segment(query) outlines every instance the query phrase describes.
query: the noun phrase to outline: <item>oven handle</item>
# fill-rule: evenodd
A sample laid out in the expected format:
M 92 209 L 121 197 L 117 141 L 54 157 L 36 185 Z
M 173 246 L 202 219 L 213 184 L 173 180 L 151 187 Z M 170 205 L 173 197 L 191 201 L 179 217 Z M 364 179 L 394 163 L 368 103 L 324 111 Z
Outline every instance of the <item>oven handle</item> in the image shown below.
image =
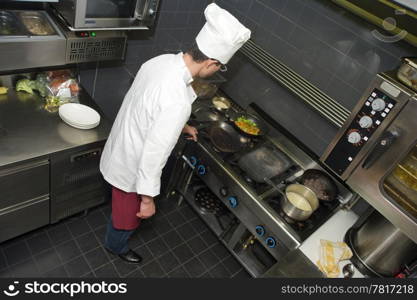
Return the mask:
M 397 129 L 393 129 L 395 130 L 388 130 L 384 132 L 379 141 L 371 151 L 369 156 L 367 157 L 362 166 L 363 169 L 368 169 L 386 152 L 397 139 L 400 135 L 400 131 Z

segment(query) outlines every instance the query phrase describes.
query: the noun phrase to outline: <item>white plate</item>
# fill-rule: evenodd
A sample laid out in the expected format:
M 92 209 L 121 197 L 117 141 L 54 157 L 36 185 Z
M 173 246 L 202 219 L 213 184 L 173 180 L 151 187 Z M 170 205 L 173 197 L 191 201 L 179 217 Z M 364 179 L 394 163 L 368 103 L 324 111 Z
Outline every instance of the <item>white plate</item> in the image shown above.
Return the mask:
M 74 103 L 67 103 L 60 106 L 59 110 L 59 114 L 62 120 L 70 125 L 75 127 L 84 129 L 88 128 L 89 129 L 94 127 L 98 125 L 100 121 L 100 115 L 93 109 L 85 105 Z

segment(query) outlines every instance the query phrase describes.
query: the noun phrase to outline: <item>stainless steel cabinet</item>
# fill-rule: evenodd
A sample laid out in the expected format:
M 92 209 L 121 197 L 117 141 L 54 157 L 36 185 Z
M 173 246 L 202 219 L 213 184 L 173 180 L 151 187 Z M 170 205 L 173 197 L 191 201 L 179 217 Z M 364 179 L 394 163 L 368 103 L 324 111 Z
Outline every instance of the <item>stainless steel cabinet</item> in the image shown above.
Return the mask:
M 6 166 L 0 169 L 0 242 L 1 242 L 42 226 L 49 224 L 49 160 L 38 160 L 25 163 L 18 164 L 11 167 Z

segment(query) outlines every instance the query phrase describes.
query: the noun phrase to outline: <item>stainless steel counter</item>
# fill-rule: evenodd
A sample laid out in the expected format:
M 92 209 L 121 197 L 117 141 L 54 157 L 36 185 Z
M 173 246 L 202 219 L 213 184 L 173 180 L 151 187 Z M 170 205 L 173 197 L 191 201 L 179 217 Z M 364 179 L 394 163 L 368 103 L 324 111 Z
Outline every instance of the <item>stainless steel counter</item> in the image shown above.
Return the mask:
M 80 93 L 80 103 L 87 105 L 97 110 L 100 114 L 102 118 L 99 126 L 93 129 L 87 130 L 82 130 L 71 127 L 63 122 L 57 112 L 53 113 L 49 112 L 44 109 L 44 99 L 37 95 L 32 96 L 23 92 L 16 92 L 10 88 L 7 95 L 0 95 L 0 167 L 38 157 L 42 157 L 54 153 L 80 146 L 104 140 L 107 138 L 111 128 L 110 122 L 105 119 L 102 112 L 87 93 L 82 90 Z
M 291 251 L 285 256 L 277 263 L 268 270 L 263 276 L 265 278 L 325 278 L 326 276 L 305 256 L 303 252 L 298 249 Z

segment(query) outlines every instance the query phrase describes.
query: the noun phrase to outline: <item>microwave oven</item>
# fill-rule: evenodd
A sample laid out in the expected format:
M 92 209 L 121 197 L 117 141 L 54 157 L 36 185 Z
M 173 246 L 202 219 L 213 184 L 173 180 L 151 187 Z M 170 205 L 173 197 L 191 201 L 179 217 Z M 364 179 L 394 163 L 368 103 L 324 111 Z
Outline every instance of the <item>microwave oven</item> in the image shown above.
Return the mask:
M 57 3 L 51 4 L 59 15 L 66 23 L 71 31 L 99 30 L 143 30 L 150 29 L 155 22 L 160 0 L 61 0 Z

